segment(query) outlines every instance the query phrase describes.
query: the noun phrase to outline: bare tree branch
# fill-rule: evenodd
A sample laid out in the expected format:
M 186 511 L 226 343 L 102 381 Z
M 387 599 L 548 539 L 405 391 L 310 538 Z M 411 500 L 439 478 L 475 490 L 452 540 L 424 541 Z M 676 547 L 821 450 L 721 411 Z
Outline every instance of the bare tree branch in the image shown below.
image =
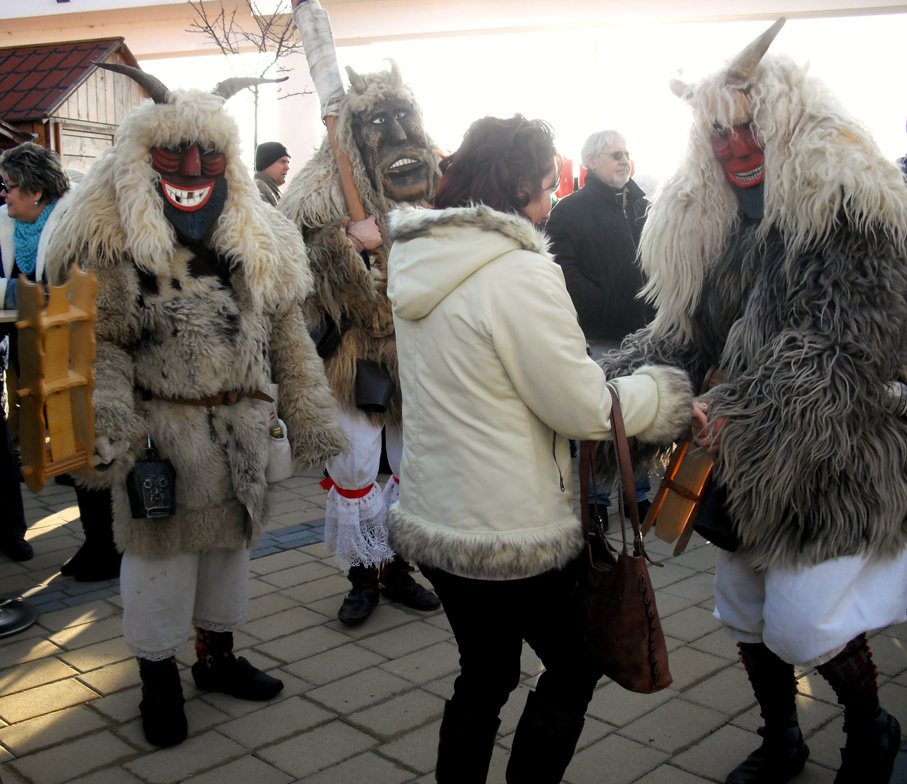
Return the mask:
M 210 13 L 203 0 L 187 0 L 197 16 L 186 32 L 201 34 L 226 56 L 234 76 L 251 75 L 236 73 L 233 62 L 229 56 L 242 54 L 250 49 L 267 57 L 262 58 L 256 76 L 266 79 L 274 67 L 279 75 L 291 70 L 281 66 L 280 61 L 290 55 L 303 53 L 304 49 L 293 22 L 291 0 L 279 0 L 273 13 L 263 13 L 255 0 L 243 0 L 255 27 L 243 27 L 243 17 L 237 18 L 238 7 L 228 13 L 222 5 L 216 15 Z M 256 145 L 258 136 L 258 87 L 253 88 L 255 109 L 254 130 Z M 287 93 L 278 87 L 278 100 L 312 93 L 311 89 Z

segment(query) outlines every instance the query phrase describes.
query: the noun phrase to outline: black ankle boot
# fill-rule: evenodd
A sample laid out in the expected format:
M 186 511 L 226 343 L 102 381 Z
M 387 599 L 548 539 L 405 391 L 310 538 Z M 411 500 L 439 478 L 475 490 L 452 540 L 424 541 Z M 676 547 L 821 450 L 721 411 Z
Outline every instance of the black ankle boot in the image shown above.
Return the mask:
M 383 568 L 380 579 L 383 594 L 389 598 L 413 609 L 424 611 L 430 611 L 438 609 L 441 604 L 437 596 L 415 581 L 411 575 L 414 570 L 411 565 L 398 555 L 394 555 L 394 560 Z
M 184 700 L 175 657 L 162 661 L 152 661 L 139 658 L 140 675 L 143 685 L 140 709 L 144 734 L 147 741 L 153 745 L 164 747 L 180 744 L 187 736 L 187 721 L 183 708 Z
M 350 626 L 357 625 L 365 621 L 371 614 L 379 602 L 378 569 L 361 566 L 352 566 L 349 571 L 348 578 L 353 586 L 350 592 L 344 600 L 338 613 L 338 619 L 343 623 Z
M 809 749 L 803 741 L 795 710 L 785 724 L 760 727 L 757 731 L 763 739 L 762 745 L 752 753 L 727 776 L 726 784 L 782 784 L 797 775 L 802 771 L 809 756 Z
M 530 692 L 514 736 L 509 763 L 506 772 L 506 784 L 558 784 L 572 758 L 584 725 L 584 717 L 570 715 L 540 699 L 537 692 Z
M 844 728 L 847 738 L 845 747 L 841 750 L 842 764 L 835 779 L 835 784 L 888 784 L 899 751 L 900 739 L 900 727 L 897 721 L 880 706 L 878 696 L 877 672 L 865 634 L 861 634 L 854 638 L 832 659 L 817 667 L 817 671 L 829 682 L 844 710 Z
M 458 711 L 455 704 L 449 701 L 445 703 L 444 715 L 439 734 L 438 755 L 435 775 L 437 784 L 482 784 L 486 781 L 500 720 L 496 717 L 486 720 L 479 719 L 470 712 L 465 715 Z
M 888 784 L 899 752 L 901 737 L 900 725 L 896 719 L 880 707 L 874 717 L 866 723 L 860 722 L 858 726 L 850 727 L 845 720 L 846 746 L 841 750 L 842 764 L 834 780 L 834 784 Z
M 255 701 L 264 701 L 273 698 L 284 686 L 282 681 L 267 674 L 256 668 L 243 657 L 235 657 L 232 652 L 233 644 L 233 636 L 231 632 L 216 632 L 198 628 L 197 633 L 196 649 L 198 661 L 192 665 L 191 671 L 196 685 L 200 690 L 226 693 L 240 699 Z
M 61 574 L 74 577 L 77 581 L 86 582 L 99 581 L 118 578 L 121 564 L 121 554 L 117 552 L 114 545 L 98 547 L 86 541 L 78 551 L 60 567 Z

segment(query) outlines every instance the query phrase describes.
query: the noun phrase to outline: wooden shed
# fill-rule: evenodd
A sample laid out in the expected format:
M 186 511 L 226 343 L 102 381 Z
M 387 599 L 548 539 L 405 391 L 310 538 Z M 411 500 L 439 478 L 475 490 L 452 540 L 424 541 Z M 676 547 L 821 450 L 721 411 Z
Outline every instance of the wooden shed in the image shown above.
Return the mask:
M 59 153 L 65 167 L 86 171 L 94 158 L 103 150 L 112 145 L 116 128 L 128 113 L 149 96 L 138 84 L 97 67 L 94 62 L 118 63 L 140 67 L 121 37 L 92 40 L 0 48 L 0 149 L 12 147 L 29 139 Z

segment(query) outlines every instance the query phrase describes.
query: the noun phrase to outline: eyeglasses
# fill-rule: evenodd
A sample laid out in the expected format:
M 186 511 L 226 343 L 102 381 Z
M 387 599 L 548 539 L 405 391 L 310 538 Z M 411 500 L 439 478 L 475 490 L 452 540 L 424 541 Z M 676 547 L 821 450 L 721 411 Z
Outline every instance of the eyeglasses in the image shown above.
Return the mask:
M 20 186 L 17 184 L 9 184 L 4 182 L 0 182 L 0 192 L 9 193 Z
M 623 157 L 626 157 L 629 162 L 632 158 L 631 153 L 627 151 L 614 151 L 610 152 L 603 152 L 599 154 L 604 157 L 611 157 L 614 161 L 619 162 L 621 161 Z

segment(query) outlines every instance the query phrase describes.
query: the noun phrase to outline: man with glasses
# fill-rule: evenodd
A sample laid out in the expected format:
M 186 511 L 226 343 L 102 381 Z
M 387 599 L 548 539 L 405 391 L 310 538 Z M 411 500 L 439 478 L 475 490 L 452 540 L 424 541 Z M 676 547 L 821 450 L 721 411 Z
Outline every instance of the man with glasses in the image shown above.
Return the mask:
M 583 188 L 561 200 L 552 211 L 546 230 L 552 241 L 550 249 L 563 270 L 567 288 L 577 312 L 579 322 L 595 359 L 618 347 L 625 336 L 646 325 L 654 313 L 637 295 L 643 284 L 643 277 L 637 259 L 637 249 L 648 205 L 644 192 L 632 179 L 633 166 L 625 138 L 615 130 L 604 130 L 592 134 L 583 145 L 580 161 L 588 171 Z M 651 486 L 647 476 L 637 480 L 637 499 L 640 505 L 640 518 L 644 517 L 650 505 L 646 495 Z M 599 504 L 610 506 L 609 491 L 599 492 Z

